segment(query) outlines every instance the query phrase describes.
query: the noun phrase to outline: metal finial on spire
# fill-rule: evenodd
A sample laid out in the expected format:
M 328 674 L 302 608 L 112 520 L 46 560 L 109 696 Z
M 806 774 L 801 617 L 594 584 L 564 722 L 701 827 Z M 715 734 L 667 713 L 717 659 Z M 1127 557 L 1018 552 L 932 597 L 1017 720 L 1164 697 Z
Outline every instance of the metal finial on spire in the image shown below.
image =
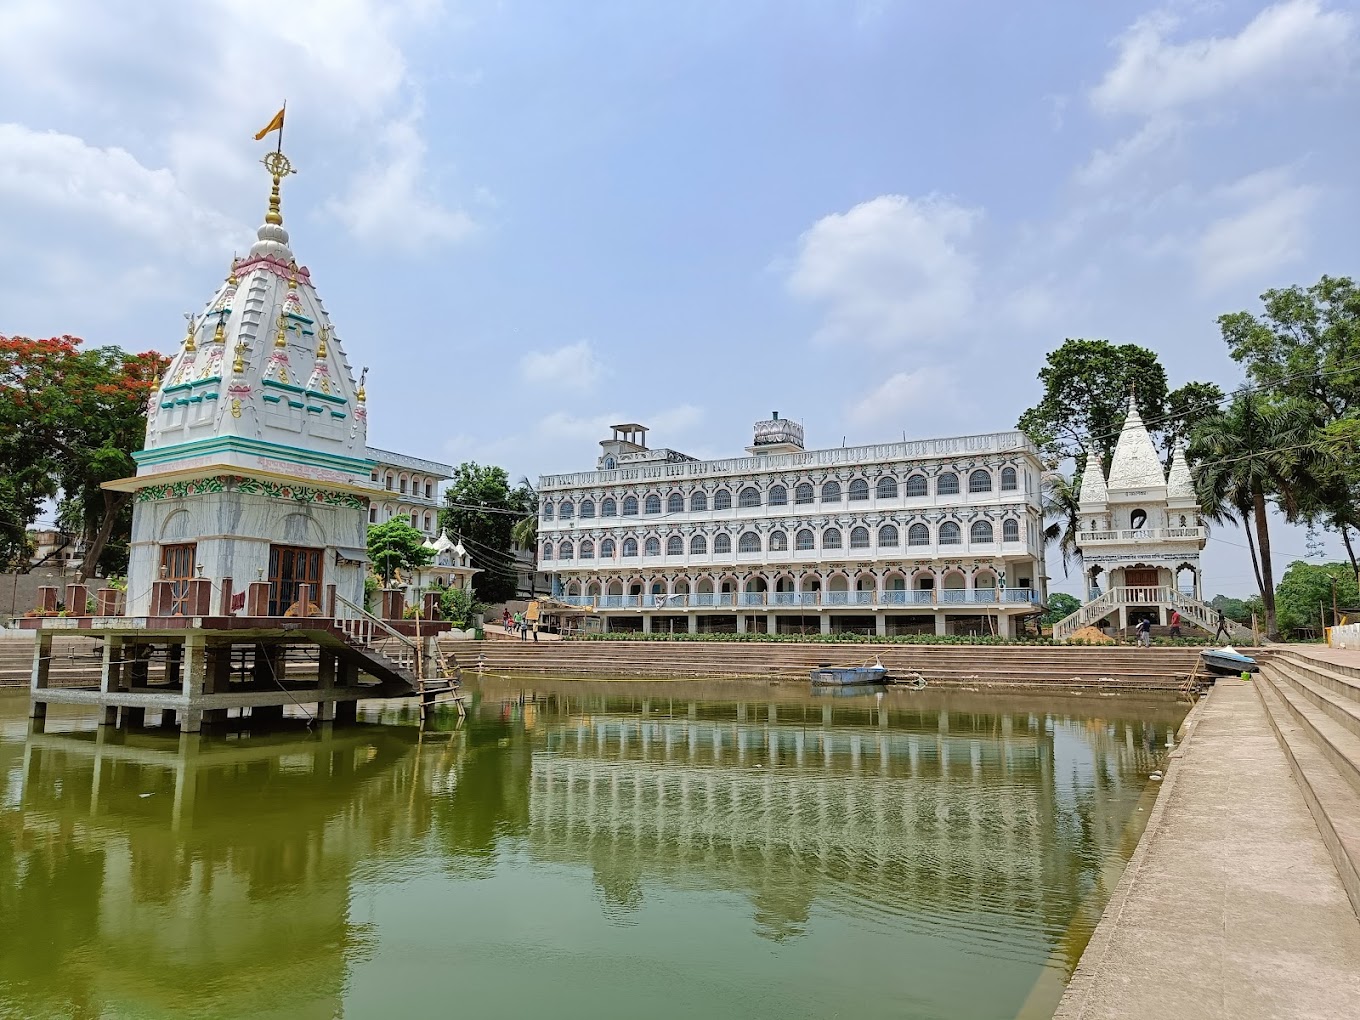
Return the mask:
M 287 330 L 288 328 L 284 314 L 281 312 L 278 318 L 274 347 L 279 348 L 287 348 Z
M 328 349 L 327 342 L 330 335 L 330 330 L 329 326 L 324 325 L 320 327 L 319 336 L 319 340 L 316 355 L 318 359 L 322 359 L 328 356 Z
M 248 349 L 247 344 L 243 341 L 238 341 L 234 349 L 235 356 L 233 361 L 232 368 L 233 373 L 239 375 L 245 371 L 244 357 Z
M 280 184 L 281 180 L 288 175 L 296 172 L 287 157 L 279 151 L 267 153 L 261 162 L 273 177 L 268 209 L 265 218 L 267 224 L 282 226 Z
M 368 367 L 364 366 L 361 371 L 358 388 L 356 395 L 356 400 L 360 403 L 365 403 L 366 399 L 365 384 Z
M 196 350 L 195 339 L 196 330 L 194 313 L 190 312 L 185 312 L 184 316 L 187 322 L 187 329 L 184 344 L 186 352 L 192 352 Z

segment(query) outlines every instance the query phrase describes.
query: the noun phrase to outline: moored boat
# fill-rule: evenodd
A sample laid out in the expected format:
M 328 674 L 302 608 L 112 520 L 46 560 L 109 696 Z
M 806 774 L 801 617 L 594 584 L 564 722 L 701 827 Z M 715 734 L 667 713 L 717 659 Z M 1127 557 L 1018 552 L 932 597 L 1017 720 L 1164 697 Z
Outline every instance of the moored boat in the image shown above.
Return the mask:
M 1219 649 L 1207 649 L 1201 652 L 1201 658 L 1209 671 L 1222 675 L 1238 675 L 1244 672 L 1257 672 L 1259 667 L 1254 658 L 1241 654 L 1229 645 Z
M 873 665 L 840 667 L 827 664 L 822 664 L 810 671 L 809 676 L 812 683 L 819 686 L 845 686 L 883 683 L 887 673 L 887 669 L 877 659 Z

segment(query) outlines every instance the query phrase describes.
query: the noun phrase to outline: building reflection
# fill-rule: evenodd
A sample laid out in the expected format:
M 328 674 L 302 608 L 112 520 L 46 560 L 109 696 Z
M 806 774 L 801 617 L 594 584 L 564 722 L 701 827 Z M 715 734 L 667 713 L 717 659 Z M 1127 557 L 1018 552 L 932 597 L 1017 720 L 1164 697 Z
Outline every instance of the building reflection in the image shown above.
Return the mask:
M 1036 713 L 1030 700 L 956 694 L 822 700 L 781 687 L 749 702 L 695 687 L 696 701 L 601 692 L 603 685 L 552 685 L 527 693 L 507 683 L 480 686 L 467 726 L 418 730 L 412 713 L 387 709 L 367 725 L 230 739 L 115 731 L 25 734 L 0 724 L 0 1011 L 63 1017 L 171 1013 L 331 1018 L 342 1014 L 347 977 L 374 952 L 380 934 L 352 908 L 356 898 L 414 876 L 476 881 L 507 860 L 578 867 L 592 877 L 606 918 L 631 924 L 657 887 L 742 895 L 757 934 L 776 941 L 802 935 L 825 910 L 868 924 L 972 940 L 980 951 L 1011 952 L 1005 933 L 1023 932 L 1039 947 L 1062 948 L 1074 904 L 1103 888 L 1111 849 L 1128 841 L 1129 808 L 1184 710 L 1171 704 L 1140 706 L 1124 721 L 1075 702 L 1069 711 Z M 1072 938 L 1073 963 L 1085 939 Z
M 536 858 L 590 866 L 607 910 L 617 913 L 640 906 L 646 882 L 743 893 L 751 903 L 756 931 L 778 940 L 805 932 L 815 906 L 874 917 L 910 917 L 943 932 L 993 927 L 1041 934 L 1040 947 L 1057 943 L 1072 922 L 1072 905 L 1098 891 L 1113 848 L 1133 849 L 1127 828 L 1131 809 L 1182 710 L 1171 704 L 1127 723 L 1089 714 L 1035 714 L 1030 708 L 998 712 L 997 699 L 944 695 L 766 703 L 707 703 L 635 698 L 571 698 L 555 691 L 548 695 L 557 724 L 540 735 L 532 768 L 529 845 Z

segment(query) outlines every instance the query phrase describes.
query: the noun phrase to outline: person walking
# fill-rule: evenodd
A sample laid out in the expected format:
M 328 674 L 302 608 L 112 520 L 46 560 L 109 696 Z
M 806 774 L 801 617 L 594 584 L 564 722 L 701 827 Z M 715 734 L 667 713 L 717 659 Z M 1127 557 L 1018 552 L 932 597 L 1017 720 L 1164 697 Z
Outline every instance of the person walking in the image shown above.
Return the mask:
M 1170 638 L 1181 638 L 1181 617 L 1178 610 L 1173 609 L 1170 619 Z
M 1217 641 L 1220 635 L 1226 642 L 1231 637 L 1228 631 L 1226 617 L 1224 612 L 1221 608 L 1218 610 L 1217 623 L 1217 628 L 1213 637 Z
M 1150 647 L 1150 638 L 1151 624 L 1149 619 L 1145 617 L 1138 622 L 1136 627 L 1137 643 L 1143 647 Z

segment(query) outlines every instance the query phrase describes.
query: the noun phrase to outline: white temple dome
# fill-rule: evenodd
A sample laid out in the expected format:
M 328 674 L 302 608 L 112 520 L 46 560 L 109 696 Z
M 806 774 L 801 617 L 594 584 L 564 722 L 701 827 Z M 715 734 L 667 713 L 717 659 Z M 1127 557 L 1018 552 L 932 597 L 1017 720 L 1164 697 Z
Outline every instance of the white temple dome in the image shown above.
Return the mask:
M 1130 395 L 1128 405 L 1129 409 L 1114 454 L 1106 486 L 1108 490 L 1131 490 L 1159 488 L 1167 484 L 1160 459 L 1138 411 L 1135 398 Z

